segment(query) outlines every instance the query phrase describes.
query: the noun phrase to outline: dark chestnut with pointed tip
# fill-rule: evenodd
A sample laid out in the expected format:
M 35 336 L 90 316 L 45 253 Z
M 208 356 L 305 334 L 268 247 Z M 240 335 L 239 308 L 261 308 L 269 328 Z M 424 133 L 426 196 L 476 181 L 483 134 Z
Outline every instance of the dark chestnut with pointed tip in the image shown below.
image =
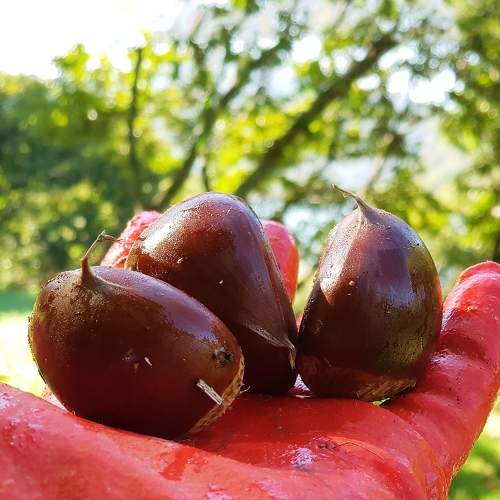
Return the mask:
M 133 245 L 127 258 L 126 267 L 158 278 L 173 285 L 199 300 L 222 320 L 240 343 L 245 360 L 244 384 L 250 392 L 274 394 L 286 393 L 294 384 L 296 377 L 294 363 L 297 329 L 292 306 L 268 238 L 256 214 L 243 200 L 231 195 L 214 192 L 206 192 L 184 200 L 173 206 L 147 228 Z
M 358 207 L 334 227 L 330 233 L 320 261 L 312 291 L 306 305 L 300 327 L 297 360 L 298 371 L 307 387 L 316 394 L 322 396 L 355 398 L 367 401 L 375 401 L 389 398 L 406 388 L 414 386 L 428 363 L 435 349 L 441 326 L 442 314 L 442 298 L 440 282 L 434 261 L 421 239 L 408 224 L 391 213 L 370 207 L 354 194 L 341 190 L 345 196 L 354 198 Z
M 240 392 L 243 374 L 243 359 L 239 344 L 224 324 L 202 304 L 173 286 L 149 276 L 126 269 L 100 266 L 90 267 L 88 261 L 91 249 L 81 261 L 81 269 L 60 273 L 43 287 L 36 300 L 29 324 L 29 343 L 41 376 L 51 391 L 67 409 L 82 417 L 122 429 L 169 439 L 190 435 L 208 425 L 220 415 Z M 102 234 L 96 242 L 108 239 Z

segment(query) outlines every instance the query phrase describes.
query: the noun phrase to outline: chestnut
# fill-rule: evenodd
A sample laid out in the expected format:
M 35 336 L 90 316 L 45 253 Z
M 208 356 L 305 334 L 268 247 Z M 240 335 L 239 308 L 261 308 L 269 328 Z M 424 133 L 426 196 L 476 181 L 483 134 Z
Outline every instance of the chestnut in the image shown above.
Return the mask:
M 375 401 L 389 398 L 401 391 L 414 385 L 426 367 L 435 349 L 441 327 L 442 313 L 442 297 L 440 281 L 434 261 L 422 240 L 408 224 L 391 213 L 371 207 L 354 194 L 341 190 L 345 196 L 353 197 L 359 206 L 331 230 L 319 264 L 313 287 L 305 308 L 300 326 L 297 359 L 297 367 L 303 381 L 311 391 L 320 396 L 354 398 L 366 401 Z
M 199 302 L 171 285 L 147 275 L 126 269 L 101 266 L 89 267 L 88 258 L 95 244 L 111 238 L 102 233 L 81 261 L 81 269 L 62 272 L 44 286 L 37 297 L 29 324 L 29 343 L 41 376 L 56 398 L 70 411 L 82 417 L 118 428 L 168 439 L 173 439 L 191 435 L 205 427 L 222 414 L 240 392 L 244 369 L 243 357 L 238 342 L 221 320 Z
M 147 228 L 134 243 L 127 258 L 125 268 L 153 276 L 175 286 L 200 301 L 223 321 L 239 342 L 245 359 L 244 389 L 255 393 L 284 394 L 294 385 L 297 376 L 294 364 L 297 329 L 292 306 L 270 242 L 258 217 L 247 203 L 235 196 L 214 192 L 206 192 L 186 199 L 172 206 Z

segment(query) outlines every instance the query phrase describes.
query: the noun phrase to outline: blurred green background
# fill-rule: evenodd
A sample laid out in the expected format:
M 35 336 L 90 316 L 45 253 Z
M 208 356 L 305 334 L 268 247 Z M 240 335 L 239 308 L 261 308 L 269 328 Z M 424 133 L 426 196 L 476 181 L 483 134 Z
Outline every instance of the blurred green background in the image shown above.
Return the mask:
M 333 183 L 354 191 L 370 203 L 394 213 L 411 224 L 432 251 L 446 295 L 462 269 L 483 260 L 500 260 L 500 12 L 495 1 L 435 0 L 428 2 L 407 0 L 199 1 L 157 3 L 146 1 L 126 2 L 140 12 L 141 5 L 156 9 L 157 19 L 109 51 L 90 50 L 82 41 L 54 58 L 52 76 L 4 70 L 0 72 L 0 379 L 36 393 L 41 385 L 26 348 L 26 321 L 36 290 L 59 271 L 73 268 L 101 230 L 118 235 L 132 215 L 143 210 L 163 211 L 187 195 L 211 189 L 235 194 L 248 201 L 260 217 L 282 221 L 294 234 L 301 254 L 300 283 L 294 309 L 302 310 L 328 231 L 354 206 L 331 187 Z M 450 499 L 497 498 L 500 491 L 499 413 L 494 412 L 479 442 L 453 484 Z M 115 29 L 120 19 L 111 17 L 108 5 L 120 3 L 108 1 L 94 16 L 96 25 Z M 71 18 L 54 11 L 62 35 Z M 95 251 L 95 262 L 105 250 L 104 246 Z M 31 56 L 36 56 L 36 40 L 32 39 Z M 0 37 L 7 31 L 6 15 Z

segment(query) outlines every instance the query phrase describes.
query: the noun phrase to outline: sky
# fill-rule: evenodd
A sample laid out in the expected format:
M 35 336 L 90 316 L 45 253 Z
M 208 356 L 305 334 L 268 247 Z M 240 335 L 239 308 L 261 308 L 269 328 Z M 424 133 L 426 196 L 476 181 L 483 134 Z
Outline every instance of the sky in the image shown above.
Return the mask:
M 105 53 L 109 56 L 113 63 L 120 67 L 120 60 L 128 62 L 126 49 L 142 43 L 142 34 L 146 29 L 155 30 L 167 30 L 183 2 L 174 0 L 0 0 L 0 71 L 12 74 L 22 73 L 35 75 L 41 78 L 56 78 L 57 72 L 51 61 L 56 57 L 64 55 L 77 43 L 83 43 L 88 53 L 97 55 Z M 433 101 L 440 103 L 445 99 L 445 94 L 454 84 L 454 77 L 444 72 L 426 85 L 422 84 L 411 90 L 410 98 L 416 102 Z M 407 80 L 408 76 L 402 71 L 393 76 L 389 91 L 409 92 Z M 304 40 L 297 45 L 294 55 L 299 60 L 301 51 L 309 56 L 317 50 L 311 40 Z
M 58 76 L 51 62 L 54 57 L 64 55 L 77 43 L 83 43 L 88 52 L 95 54 L 105 53 L 119 57 L 127 48 L 141 43 L 140 33 L 147 28 L 159 28 L 167 26 L 175 11 L 175 0 L 0 0 L 0 70 L 12 74 L 24 73 L 37 75 L 42 78 L 50 78 Z

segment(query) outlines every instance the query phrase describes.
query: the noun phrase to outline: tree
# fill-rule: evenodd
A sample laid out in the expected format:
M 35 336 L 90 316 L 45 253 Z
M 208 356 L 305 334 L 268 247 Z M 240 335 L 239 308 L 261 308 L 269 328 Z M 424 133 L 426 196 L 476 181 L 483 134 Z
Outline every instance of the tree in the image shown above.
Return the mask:
M 459 176 L 453 190 L 449 195 L 451 209 L 453 213 L 450 224 L 448 256 L 459 268 L 484 259 L 500 260 L 500 123 L 499 119 L 500 103 L 498 97 L 500 89 L 500 15 L 495 2 L 466 2 L 455 0 L 450 2 L 456 13 L 456 28 L 460 36 L 455 42 L 455 49 L 450 54 L 447 63 L 456 75 L 457 80 L 446 113 L 442 113 L 442 129 L 453 144 L 467 152 L 471 163 L 470 167 Z
M 248 1 L 237 0 L 223 3 L 186 2 L 168 32 L 146 33 L 143 44 L 129 51 L 129 69 L 118 69 L 108 58 L 89 55 L 81 45 L 56 60 L 60 77 L 45 83 L 26 77 L 0 76 L 0 158 L 2 214 L 0 246 L 15 254 L 0 278 L 2 286 L 35 284 L 63 268 L 74 267 L 93 237 L 104 228 L 117 234 L 133 213 L 147 208 L 162 211 L 185 196 L 203 190 L 217 190 L 245 197 L 261 216 L 285 221 L 299 241 L 307 282 L 321 252 L 328 230 L 353 206 L 330 186 L 334 181 L 408 220 L 430 246 L 443 276 L 454 280 L 458 268 L 490 253 L 497 232 L 491 224 L 480 250 L 471 253 L 467 235 L 456 230 L 457 210 L 474 207 L 473 199 L 463 207 L 435 194 L 418 183 L 422 169 L 417 128 L 434 116 L 441 117 L 446 132 L 455 131 L 455 144 L 463 146 L 462 131 L 472 149 L 473 124 L 466 119 L 470 103 L 463 100 L 469 84 L 460 71 L 475 73 L 473 52 L 486 56 L 490 47 L 469 36 L 475 25 L 466 21 L 473 7 L 462 7 L 459 1 L 422 6 L 418 1 Z M 443 80 L 440 98 L 420 99 L 416 93 Z M 440 236 L 445 232 L 453 240 L 450 249 Z M 474 219 L 458 216 L 461 225 L 474 224 Z M 479 88 L 471 87 L 480 110 Z M 464 190 L 469 181 L 465 177 L 458 189 Z M 494 25 L 487 25 L 484 32 L 494 33 Z M 483 121 L 474 130 L 482 130 Z

